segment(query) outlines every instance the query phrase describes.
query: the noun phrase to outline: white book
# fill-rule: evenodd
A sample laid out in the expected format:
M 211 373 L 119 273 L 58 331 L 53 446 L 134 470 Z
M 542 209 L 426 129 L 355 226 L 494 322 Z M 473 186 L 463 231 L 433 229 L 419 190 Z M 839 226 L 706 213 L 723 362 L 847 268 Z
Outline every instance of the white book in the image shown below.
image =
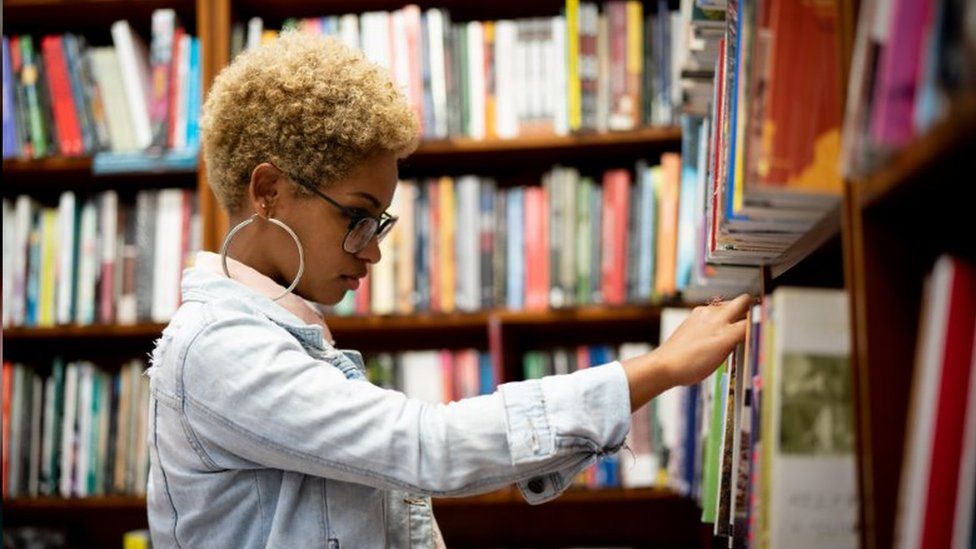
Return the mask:
M 515 39 L 512 48 L 513 55 L 511 56 L 512 70 L 511 74 L 515 103 L 515 109 L 518 127 L 517 133 L 519 133 L 529 116 L 529 94 L 528 67 L 527 62 L 528 56 L 527 52 L 528 46 L 526 37 L 528 24 L 527 20 L 517 20 L 513 22 Z
M 408 39 L 406 29 L 406 19 L 405 8 L 389 13 L 393 44 L 391 63 L 393 71 L 394 81 L 409 104 L 413 105 L 412 91 L 410 87 L 411 70 Z
M 651 487 L 655 485 L 660 467 L 660 459 L 652 443 L 652 426 L 653 422 L 652 407 L 646 405 L 632 413 L 631 419 L 631 429 L 627 436 L 625 443 L 632 450 L 633 458 L 622 459 L 620 469 L 621 485 L 626 488 Z M 620 346 L 618 356 L 621 361 L 641 356 L 651 351 L 651 346 L 644 343 L 628 343 Z
M 519 89 L 517 80 L 516 51 L 517 27 L 515 22 L 510 20 L 500 20 L 495 23 L 494 63 L 495 81 L 496 121 L 495 125 L 498 138 L 514 138 L 518 136 L 519 109 L 518 102 Z
M 467 175 L 457 178 L 457 203 L 455 253 L 457 269 L 455 306 L 462 311 L 473 311 L 480 308 L 480 249 L 479 220 L 480 182 L 477 176 Z
M 951 304 L 953 269 L 951 261 L 940 257 L 925 285 L 920 327 L 919 342 L 916 353 L 907 418 L 906 444 L 901 474 L 895 531 L 895 548 L 913 548 L 922 547 L 922 537 L 925 520 L 925 503 L 927 502 L 941 377 L 946 349 L 945 340 L 948 327 Z
M 9 326 L 12 316 L 12 306 L 14 267 L 14 249 L 15 231 L 14 206 L 7 198 L 3 198 L 2 203 L 3 229 L 3 255 L 2 262 L 3 276 L 2 299 L 2 323 L 4 327 Z
M 76 430 L 79 363 L 70 363 L 66 365 L 65 374 L 64 403 L 62 418 L 61 441 L 60 493 L 61 497 L 71 497 L 73 493 L 73 488 L 75 465 L 75 446 L 77 439 Z
M 444 46 L 445 24 L 444 12 L 436 7 L 426 11 L 426 26 L 429 62 L 430 68 L 430 81 L 434 126 L 432 130 L 432 136 L 438 138 L 446 138 L 448 134 L 447 121 L 448 120 Z
M 847 293 L 839 290 L 819 289 L 779 288 L 772 295 L 772 354 L 764 374 L 763 406 L 770 415 L 773 435 L 763 439 L 765 464 L 770 470 L 767 502 L 770 547 L 813 548 L 830 547 L 834 548 L 857 547 L 858 506 L 850 382 L 850 342 Z M 813 506 L 807 502 L 823 502 Z
M 263 18 L 255 16 L 249 19 L 247 28 L 246 49 L 250 50 L 258 48 L 261 44 L 262 35 L 264 30 L 263 25 Z
M 685 404 L 688 397 L 688 387 L 680 386 L 668 390 L 658 396 L 658 407 L 662 431 L 662 443 L 668 450 L 670 456 L 668 466 L 668 479 L 672 486 L 679 490 L 687 490 L 687 487 L 681 485 L 680 468 L 681 464 L 677 456 L 684 452 L 685 416 Z M 691 310 L 686 308 L 664 308 L 661 313 L 659 340 L 662 344 L 668 339 L 690 314 Z
M 132 119 L 123 84 L 119 60 L 114 47 L 100 47 L 89 50 L 92 72 L 105 106 L 105 113 L 108 129 L 111 152 L 127 152 L 136 150 L 132 127 Z
M 443 376 L 440 354 L 438 351 L 412 351 L 401 354 L 401 364 L 403 380 L 403 391 L 409 398 L 421 400 L 430 403 L 442 403 L 444 399 Z
M 95 202 L 93 198 L 86 201 L 82 208 L 80 216 L 80 228 L 77 266 L 78 270 L 75 297 L 75 323 L 82 325 L 89 325 L 95 323 L 96 313 L 96 286 L 100 269 L 101 250 L 98 235 L 99 212 Z
M 102 289 L 110 288 L 115 292 L 116 269 L 120 268 L 119 248 L 118 207 L 118 195 L 116 191 L 110 190 L 99 195 L 99 202 L 98 211 L 99 215 L 98 226 L 100 232 L 99 237 L 99 255 L 100 261 L 99 278 L 111 282 L 111 286 L 106 286 L 108 282 L 103 283 Z M 111 322 L 115 320 L 114 315 L 103 316 L 99 315 L 102 322 Z M 106 300 L 106 296 L 101 296 L 102 301 Z M 114 305 L 114 295 L 111 300 Z
M 74 495 L 84 497 L 90 495 L 88 487 L 88 477 L 90 465 L 90 447 L 92 427 L 92 402 L 95 370 L 94 365 L 88 362 L 83 362 L 80 368 L 79 375 L 77 404 L 78 426 L 75 442 Z
M 361 15 L 362 49 L 367 58 L 387 69 L 392 69 L 392 54 L 390 42 L 390 14 L 383 12 L 366 12 Z
M 339 20 L 339 38 L 345 45 L 352 49 L 359 50 L 361 46 L 359 30 L 360 27 L 359 18 L 356 14 L 343 14 Z
M 180 290 L 179 286 L 182 269 L 183 207 L 184 193 L 183 189 L 164 189 L 159 191 L 155 223 L 155 241 L 153 258 L 152 317 L 153 322 L 168 322 L 178 307 Z
M 396 288 L 395 267 L 397 260 L 397 252 L 392 235 L 388 235 L 384 240 L 379 243 L 382 260 L 370 267 L 370 282 L 369 286 L 371 311 L 375 314 L 390 314 L 395 311 L 396 301 L 395 292 Z M 394 203 L 397 199 L 398 193 L 394 193 Z
M 149 112 L 150 83 L 147 48 L 140 37 L 132 30 L 127 21 L 122 20 L 112 24 L 111 31 L 118 58 L 123 85 L 131 119 L 135 147 L 140 150 L 149 146 L 152 139 Z
M 569 134 L 568 78 L 567 74 L 568 66 L 566 51 L 566 22 L 564 16 L 558 16 L 550 18 L 552 40 L 548 48 L 549 60 L 547 64 L 549 89 L 549 104 L 552 111 L 554 129 L 555 135 L 565 135 Z
M 26 318 L 26 296 L 28 259 L 31 227 L 39 205 L 28 195 L 18 195 L 14 205 L 14 212 L 12 252 L 12 289 L 11 324 L 15 326 L 24 325 Z
M 478 21 L 467 22 L 466 40 L 467 39 L 469 106 L 470 128 L 470 137 L 474 139 L 484 139 L 486 132 L 485 110 L 486 100 L 486 92 L 484 58 L 484 36 L 482 24 Z
M 65 191 L 60 195 L 58 210 L 58 222 L 57 265 L 56 278 L 57 282 L 56 305 L 56 324 L 68 324 L 72 322 L 72 307 L 74 303 L 74 292 L 76 288 L 75 253 L 77 233 L 75 227 L 77 213 L 77 200 L 73 191 Z

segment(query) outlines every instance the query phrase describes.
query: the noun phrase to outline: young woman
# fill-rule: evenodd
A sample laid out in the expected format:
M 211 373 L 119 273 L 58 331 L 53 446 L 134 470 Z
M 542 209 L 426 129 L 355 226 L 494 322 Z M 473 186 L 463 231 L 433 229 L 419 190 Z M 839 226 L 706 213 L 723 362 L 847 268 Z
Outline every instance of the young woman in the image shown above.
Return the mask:
M 597 457 L 619 451 L 629 430 L 630 414 L 668 387 L 701 381 L 743 338 L 748 296 L 696 310 L 670 339 L 649 355 L 571 374 L 504 384 L 493 394 L 435 406 L 366 382 L 359 353 L 337 350 L 317 304 L 336 304 L 381 258 L 378 244 L 396 220 L 386 212 L 397 183 L 397 161 L 414 149 L 419 127 L 408 105 L 384 72 L 358 53 L 330 40 L 287 32 L 271 44 L 242 54 L 217 77 L 210 91 L 202 121 L 204 154 L 209 183 L 232 221 L 221 254 L 201 253 L 182 279 L 182 304 L 154 349 L 151 375 L 149 519 L 154 547 L 431 547 L 444 545 L 431 512 L 429 496 L 469 495 L 516 483 L 530 504 L 555 499 Z

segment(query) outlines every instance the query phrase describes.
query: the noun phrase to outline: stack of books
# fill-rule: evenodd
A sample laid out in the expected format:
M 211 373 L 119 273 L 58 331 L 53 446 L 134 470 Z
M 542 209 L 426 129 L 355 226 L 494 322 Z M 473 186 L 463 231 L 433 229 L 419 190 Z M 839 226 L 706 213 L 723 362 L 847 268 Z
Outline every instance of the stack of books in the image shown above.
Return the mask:
M 195 191 L 179 189 L 138 190 L 134 203 L 121 202 L 117 191 L 107 191 L 83 199 L 71 190 L 61 193 L 57 207 L 48 207 L 26 195 L 3 199 L 3 326 L 50 327 L 58 325 L 133 324 L 140 322 L 167 322 L 180 302 L 180 283 L 182 270 L 201 247 L 201 221 Z
M 97 496 L 110 494 L 145 495 L 149 461 L 147 438 L 149 401 L 149 379 L 142 374 L 146 364 L 138 359 L 130 361 L 112 374 L 87 361 L 66 363 L 58 357 L 51 366 L 50 375 L 43 377 L 32 367 L 7 362 L 3 363 L 3 431 L 2 490 L 4 498 L 48 496 L 73 497 Z
M 421 122 L 424 138 L 432 139 L 462 136 L 477 139 L 592 131 L 630 130 L 643 125 L 674 125 L 680 94 L 678 74 L 681 37 L 678 12 L 670 10 L 666 1 L 659 1 L 645 14 L 644 3 L 636 1 L 612 1 L 601 4 L 568 0 L 561 15 L 526 19 L 454 22 L 445 8 L 421 9 L 414 4 L 392 12 L 381 11 L 287 20 L 283 27 L 334 37 L 353 49 L 361 49 L 370 60 L 390 70 L 393 80 L 401 87 Z M 235 26 L 232 33 L 232 55 L 274 39 L 279 31 L 265 28 L 263 19 L 256 17 Z
M 199 119 L 202 100 L 200 40 L 185 33 L 172 9 L 159 9 L 152 15 L 152 37 L 149 50 L 127 21 L 117 21 L 111 26 L 112 45 L 93 47 L 80 34 L 46 35 L 38 39 L 29 35 L 3 36 L 3 158 L 19 158 L 95 155 L 94 170 L 98 173 L 152 169 L 195 169 L 199 138 Z

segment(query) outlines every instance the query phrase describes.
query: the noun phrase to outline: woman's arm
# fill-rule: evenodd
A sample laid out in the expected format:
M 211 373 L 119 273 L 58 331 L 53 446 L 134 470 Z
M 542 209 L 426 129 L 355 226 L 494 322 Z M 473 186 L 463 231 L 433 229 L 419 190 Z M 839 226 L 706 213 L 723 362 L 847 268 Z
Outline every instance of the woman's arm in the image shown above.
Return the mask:
M 749 295 L 743 294 L 731 301 L 712 305 L 696 307 L 691 314 L 663 344 L 652 352 L 622 362 L 628 381 L 632 411 L 636 411 L 657 395 L 674 386 L 695 384 L 707 377 L 745 337 L 746 322 L 744 316 L 752 301 Z

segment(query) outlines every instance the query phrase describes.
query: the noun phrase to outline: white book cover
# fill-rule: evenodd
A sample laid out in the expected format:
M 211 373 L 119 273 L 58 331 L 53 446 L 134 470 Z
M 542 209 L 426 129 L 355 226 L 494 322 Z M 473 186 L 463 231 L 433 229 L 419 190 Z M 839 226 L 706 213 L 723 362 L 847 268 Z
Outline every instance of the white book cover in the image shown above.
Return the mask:
M 395 246 L 395 239 L 389 234 L 384 240 L 379 243 L 382 260 L 370 267 L 370 282 L 369 286 L 370 296 L 370 307 L 373 314 L 390 314 L 394 312 L 396 307 L 396 278 L 395 267 L 397 262 L 398 251 Z M 399 193 L 394 193 L 393 203 L 397 202 Z
M 156 213 L 155 245 L 153 257 L 152 320 L 156 322 L 167 322 L 175 312 L 179 304 L 180 280 L 182 269 L 183 198 L 184 191 L 180 189 L 164 189 L 159 192 Z
M 568 64 L 566 50 L 566 22 L 564 16 L 557 16 L 550 19 L 552 39 L 549 48 L 549 60 L 547 64 L 548 73 L 547 80 L 549 84 L 549 104 L 552 111 L 555 135 L 567 135 L 569 131 L 568 80 L 567 72 Z
M 70 363 L 66 365 L 65 374 L 64 403 L 62 418 L 61 439 L 60 495 L 65 498 L 71 497 L 73 493 L 73 486 L 75 466 L 75 446 L 77 438 L 76 428 L 79 367 L 78 363 Z
M 3 231 L 3 256 L 2 261 L 3 277 L 2 300 L 2 323 L 4 327 L 9 326 L 12 316 L 12 306 L 14 267 L 14 250 L 15 230 L 14 207 L 12 202 L 6 198 L 2 199 Z
M 390 14 L 383 12 L 366 12 L 360 16 L 361 28 L 362 49 L 367 58 L 383 67 L 389 70 L 393 68 L 393 59 L 390 36 L 391 29 Z
M 474 139 L 484 139 L 486 132 L 485 116 L 486 96 L 485 70 L 484 63 L 484 36 L 482 24 L 478 21 L 467 22 L 467 30 L 466 34 L 468 63 L 467 68 L 469 99 L 470 137 Z
M 86 201 L 81 210 L 78 255 L 77 265 L 78 269 L 75 296 L 75 315 L 74 322 L 81 325 L 89 325 L 95 322 L 96 305 L 95 300 L 101 256 L 98 235 L 99 214 L 94 198 Z
M 149 112 L 150 82 L 147 50 L 143 41 L 131 28 L 126 20 L 114 22 L 111 31 L 114 45 L 117 51 L 122 80 L 132 124 L 135 147 L 140 150 L 148 147 L 152 139 Z
M 631 429 L 627 436 L 625 443 L 632 451 L 633 459 L 626 458 L 621 460 L 620 474 L 621 478 L 621 485 L 626 488 L 651 487 L 655 485 L 660 467 L 660 459 L 652 443 L 652 406 L 645 405 L 633 413 L 631 417 Z M 628 343 L 620 346 L 618 356 L 621 361 L 637 357 L 652 351 L 651 345 L 642 343 Z
M 32 223 L 38 207 L 36 202 L 27 195 L 18 195 L 14 205 L 14 212 L 12 254 L 12 289 L 11 324 L 15 326 L 24 325 L 26 318 L 26 296 L 29 242 Z
M 87 478 L 90 462 L 89 444 L 91 439 L 92 421 L 92 406 L 94 367 L 91 363 L 86 362 L 81 364 L 79 375 L 77 404 L 78 428 L 74 443 L 75 459 L 74 468 L 73 495 L 80 497 L 85 497 L 89 495 Z
M 432 135 L 437 138 L 448 138 L 447 120 L 448 122 L 444 45 L 445 25 L 444 11 L 435 7 L 426 11 L 426 26 L 430 72 L 430 84 L 432 100 L 434 126 Z
M 392 66 L 394 81 L 409 104 L 413 104 L 414 100 L 410 86 L 411 74 L 411 64 L 407 33 L 405 8 L 389 13 L 393 45 L 391 62 Z
M 772 296 L 773 347 L 770 368 L 763 373 L 765 386 L 763 404 L 771 414 L 773 432 L 780 435 L 764 437 L 770 482 L 768 489 L 769 542 L 771 547 L 812 548 L 855 548 L 858 542 L 858 508 L 850 363 L 848 296 L 841 290 L 778 288 Z
M 77 201 L 74 192 L 66 191 L 60 195 L 58 210 L 58 230 L 57 255 L 58 259 L 56 277 L 57 282 L 56 305 L 56 324 L 68 324 L 72 322 L 72 309 L 76 287 L 75 257 L 77 236 L 76 231 Z
M 401 354 L 401 362 L 403 385 L 403 391 L 409 398 L 416 399 L 435 404 L 443 402 L 444 386 L 440 355 L 439 351 L 412 351 Z
M 119 250 L 118 205 L 118 195 L 116 191 L 110 190 L 100 194 L 98 211 L 99 215 L 98 225 L 99 233 L 99 257 L 100 261 L 99 278 L 108 281 L 102 283 L 102 289 L 107 288 L 114 292 L 115 288 L 116 270 L 119 264 L 118 254 Z M 105 315 L 99 315 L 102 322 L 110 322 L 114 320 L 113 310 L 104 311 Z M 101 301 L 109 301 L 105 296 L 101 296 Z M 114 306 L 114 295 L 109 298 Z
M 510 20 L 500 20 L 495 23 L 494 63 L 495 79 L 496 122 L 495 126 L 498 137 L 503 138 L 514 138 L 518 136 L 519 122 L 519 97 L 520 92 L 517 79 L 516 52 L 517 26 L 515 22 Z
M 262 35 L 264 30 L 263 19 L 255 16 L 249 19 L 247 28 L 246 45 L 246 49 L 250 50 L 258 48 L 261 44 Z
M 895 525 L 895 547 L 901 549 L 921 547 L 929 480 L 930 476 L 940 382 L 944 360 L 946 332 L 948 328 L 952 288 L 953 269 L 951 260 L 939 259 L 925 285 L 920 325 L 919 343 L 917 347 L 907 418 L 906 442 Z
M 120 65 L 115 47 L 100 47 L 89 50 L 93 74 L 105 106 L 105 113 L 109 134 L 110 150 L 115 153 L 134 151 L 136 147 L 132 126 L 132 119 L 122 80 Z
M 480 309 L 480 278 L 481 274 L 480 263 L 480 203 L 480 182 L 478 176 L 466 175 L 457 179 L 457 186 L 456 247 L 457 272 L 456 279 L 457 286 L 456 307 L 463 311 L 474 311 Z
M 339 20 L 339 38 L 345 45 L 352 49 L 359 50 L 361 46 L 359 30 L 360 27 L 359 18 L 356 14 L 343 14 Z

